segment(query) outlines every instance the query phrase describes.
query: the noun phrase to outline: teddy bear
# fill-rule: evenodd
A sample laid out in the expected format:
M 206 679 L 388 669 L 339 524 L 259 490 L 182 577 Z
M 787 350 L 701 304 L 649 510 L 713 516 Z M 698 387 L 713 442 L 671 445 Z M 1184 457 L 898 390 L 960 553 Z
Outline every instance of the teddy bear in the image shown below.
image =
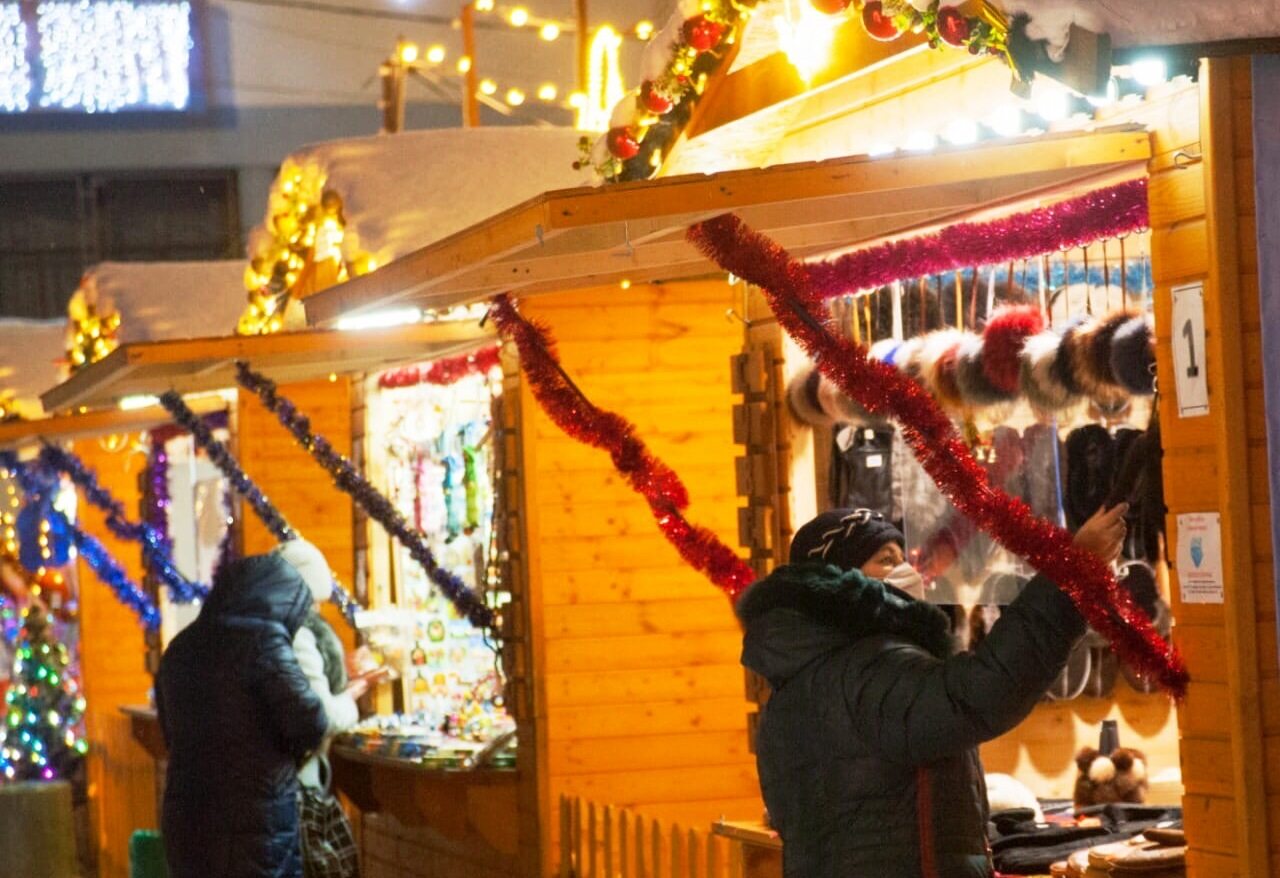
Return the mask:
M 1140 804 L 1144 802 L 1148 788 L 1147 760 L 1143 752 L 1130 748 L 1117 748 L 1108 756 L 1102 755 L 1096 748 L 1086 747 L 1078 753 L 1075 760 L 1079 771 L 1074 790 L 1074 803 L 1077 808 L 1114 803 Z

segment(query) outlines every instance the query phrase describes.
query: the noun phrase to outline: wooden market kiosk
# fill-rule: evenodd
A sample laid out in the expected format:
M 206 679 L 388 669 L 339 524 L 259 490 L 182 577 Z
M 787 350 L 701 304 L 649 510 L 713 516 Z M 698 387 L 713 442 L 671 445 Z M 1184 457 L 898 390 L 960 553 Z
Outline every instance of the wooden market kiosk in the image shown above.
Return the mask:
M 1120 715 L 1127 739 L 1140 746 L 1154 742 L 1166 760 L 1180 762 L 1190 875 L 1271 874 L 1272 847 L 1269 755 L 1280 750 L 1280 727 L 1275 724 L 1275 616 L 1269 531 L 1251 152 L 1251 85 L 1247 58 L 1203 62 L 1196 82 L 1173 82 L 1150 90 L 1143 100 L 1100 109 L 1090 122 L 1138 127 L 1037 137 L 931 154 L 805 162 L 828 139 L 844 145 L 871 128 L 880 93 L 939 107 L 992 76 L 991 64 L 916 52 L 803 98 L 796 136 L 770 142 L 769 160 L 800 163 L 621 185 L 605 190 L 552 192 L 352 282 L 321 292 L 306 303 L 313 323 L 407 301 L 438 308 L 512 289 L 526 313 L 549 321 L 562 343 L 566 368 L 599 402 L 628 415 L 679 470 L 700 461 L 671 440 L 672 425 L 663 415 L 596 375 L 611 371 L 575 333 L 600 334 L 602 322 L 636 309 L 688 311 L 714 288 L 681 280 L 714 271 L 683 239 L 687 224 L 731 210 L 799 255 L 820 253 L 988 210 L 1136 173 L 1148 175 L 1159 382 L 1172 387 L 1169 289 L 1178 282 L 1203 280 L 1206 295 L 1211 415 L 1181 420 L 1171 394 L 1160 398 L 1170 540 L 1178 513 L 1218 511 L 1222 518 L 1225 600 L 1221 605 L 1183 603 L 1173 581 L 1174 639 L 1187 658 L 1194 682 L 1174 717 L 1167 702 L 1044 705 L 1022 728 L 984 748 L 986 762 L 1060 794 L 1072 754 L 1108 715 Z M 521 538 L 528 547 L 525 613 L 534 686 L 520 705 L 523 741 L 531 725 L 538 763 L 524 798 L 537 806 L 536 832 L 544 873 L 556 859 L 555 797 L 566 792 L 643 809 L 625 771 L 632 754 L 616 747 L 611 782 L 582 783 L 553 760 L 562 745 L 579 749 L 579 728 L 558 721 L 557 694 L 572 676 L 560 661 L 562 568 L 548 561 L 560 526 L 544 527 L 542 497 L 567 500 L 561 481 L 542 475 L 552 463 L 541 438 L 552 429 L 534 414 L 536 443 L 523 443 Z M 768 564 L 796 522 L 782 504 L 792 480 L 787 424 L 774 431 L 742 432 L 770 490 L 743 492 L 774 524 L 748 513 L 743 522 L 754 556 Z M 724 138 L 741 138 L 732 120 L 769 129 L 768 105 L 751 104 L 747 72 L 743 92 L 719 97 Z M 593 681 L 625 674 L 611 669 L 622 643 L 599 642 Z M 617 607 L 610 625 L 653 625 L 639 608 Z M 778 337 L 762 314 L 748 310 L 754 336 Z M 720 662 L 736 659 L 737 643 L 726 627 Z M 714 309 L 741 308 L 741 300 L 723 288 Z M 655 359 L 670 343 L 659 336 L 641 343 Z M 599 548 L 592 559 L 599 567 L 618 562 L 611 550 Z M 734 524 L 702 511 L 707 523 L 728 533 Z M 520 411 L 526 419 L 534 403 L 522 390 Z M 783 411 L 776 381 L 770 390 L 775 411 Z M 650 526 L 633 499 L 639 528 Z

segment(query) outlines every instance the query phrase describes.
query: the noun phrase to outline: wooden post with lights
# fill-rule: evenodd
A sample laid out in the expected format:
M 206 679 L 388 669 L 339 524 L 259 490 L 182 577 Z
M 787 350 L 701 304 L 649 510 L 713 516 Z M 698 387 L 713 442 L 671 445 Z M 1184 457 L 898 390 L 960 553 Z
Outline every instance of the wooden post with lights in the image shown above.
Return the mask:
M 586 92 L 588 87 L 590 60 L 590 39 L 588 15 L 588 0 L 574 0 L 576 27 L 576 59 L 577 89 L 581 92 Z
M 480 126 L 479 102 L 477 96 L 478 87 L 475 58 L 474 2 L 462 5 L 460 18 L 463 43 L 463 57 L 465 61 L 463 97 L 462 103 L 463 111 L 463 126 L 468 128 Z
M 416 59 L 417 48 L 415 44 L 406 42 L 402 39 L 398 40 L 393 55 L 379 66 L 379 74 L 381 81 L 381 97 L 378 108 L 383 112 L 382 133 L 388 134 L 398 133 L 403 130 L 405 109 L 405 86 L 408 64 Z

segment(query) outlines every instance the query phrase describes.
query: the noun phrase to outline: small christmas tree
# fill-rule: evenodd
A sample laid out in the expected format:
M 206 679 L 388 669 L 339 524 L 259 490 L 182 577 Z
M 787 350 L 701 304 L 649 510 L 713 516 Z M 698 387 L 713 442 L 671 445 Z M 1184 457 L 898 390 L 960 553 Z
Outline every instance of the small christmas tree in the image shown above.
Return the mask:
M 73 776 L 87 749 L 82 726 L 85 702 L 69 669 L 70 660 L 66 646 L 57 640 L 42 607 L 34 603 L 25 611 L 14 662 L 10 686 L 5 695 L 6 709 L 0 758 L 0 780 L 50 780 Z

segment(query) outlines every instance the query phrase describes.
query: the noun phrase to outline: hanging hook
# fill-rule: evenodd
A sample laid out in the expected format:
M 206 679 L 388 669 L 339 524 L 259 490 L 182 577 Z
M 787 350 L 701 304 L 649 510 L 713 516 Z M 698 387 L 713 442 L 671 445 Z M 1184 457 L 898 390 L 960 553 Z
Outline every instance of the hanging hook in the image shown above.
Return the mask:
M 1173 160 L 1175 168 L 1184 170 L 1203 161 L 1203 156 L 1202 152 L 1189 150 L 1184 148 L 1175 153 Z

